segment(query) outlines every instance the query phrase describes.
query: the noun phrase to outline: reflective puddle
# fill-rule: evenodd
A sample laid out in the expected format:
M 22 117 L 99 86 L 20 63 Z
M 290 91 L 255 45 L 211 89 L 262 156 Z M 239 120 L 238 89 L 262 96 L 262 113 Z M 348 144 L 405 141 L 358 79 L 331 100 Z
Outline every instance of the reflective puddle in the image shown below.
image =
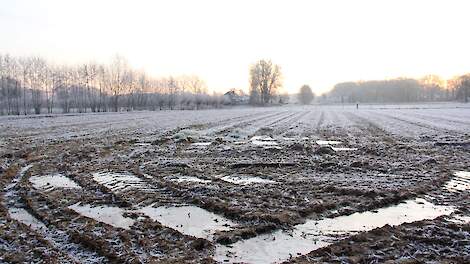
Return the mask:
M 135 220 L 124 216 L 125 210 L 121 208 L 117 207 L 107 206 L 102 206 L 81 205 L 78 203 L 67 207 L 82 215 L 93 219 L 97 221 L 105 223 L 118 228 L 129 229 L 134 224 Z
M 153 220 L 159 222 L 163 225 L 176 230 L 184 234 L 200 238 L 211 240 L 213 235 L 216 231 L 230 230 L 235 224 L 229 220 L 223 217 L 195 206 L 164 207 L 166 206 L 157 207 L 148 206 L 138 210 L 140 212 L 148 216 Z
M 455 177 L 445 184 L 444 188 L 452 192 L 456 192 L 470 190 L 470 172 L 463 171 L 459 171 L 454 173 Z
M 379 209 L 375 212 L 367 211 L 369 212 L 355 213 L 350 215 L 324 219 L 319 221 L 308 221 L 304 224 L 297 226 L 296 228 L 310 234 L 321 234 L 326 235 L 339 234 L 343 233 L 348 234 L 356 232 L 367 231 L 387 225 L 398 225 L 418 221 L 425 219 L 433 219 L 442 215 L 449 215 L 454 211 L 454 207 L 435 205 L 421 198 L 417 198 L 413 200 L 409 200 L 394 206 Z
M 273 184 L 278 183 L 275 181 L 254 176 L 225 176 L 219 179 L 231 183 L 241 185 L 258 184 Z
M 211 181 L 212 180 L 207 180 L 192 176 L 180 176 L 180 177 L 173 179 L 170 180 L 179 183 L 189 182 L 198 183 L 210 183 Z
M 20 222 L 28 226 L 32 229 L 34 230 L 47 229 L 47 227 L 40 221 L 23 208 L 9 208 L 8 211 L 11 218 Z
M 69 178 L 61 174 L 52 174 L 54 175 L 38 176 L 33 176 L 29 178 L 29 180 L 32 184 L 34 188 L 49 191 L 54 189 L 55 188 L 64 188 L 81 189 L 81 187 Z
M 271 137 L 267 136 L 255 136 L 250 139 L 250 140 L 253 145 L 260 146 L 275 146 L 279 144 Z
M 350 235 L 358 232 L 371 230 L 386 225 L 399 225 L 404 223 L 417 221 L 425 219 L 433 219 L 442 215 L 449 215 L 454 211 L 454 207 L 444 206 L 438 206 L 428 202 L 423 199 L 415 199 L 393 206 L 380 209 L 375 212 L 356 213 L 351 215 L 325 219 L 317 221 L 315 220 L 310 220 L 303 224 L 295 226 L 293 231 L 288 232 L 280 230 L 270 234 L 261 235 L 256 237 L 238 242 L 228 246 L 221 245 L 217 245 L 214 257 L 215 261 L 234 263 L 238 262 L 251 263 L 273 263 L 287 260 L 292 257 L 306 254 L 316 249 L 327 246 L 337 240 L 338 235 Z
M 340 141 L 334 141 L 322 140 L 318 140 L 315 142 L 319 145 L 337 145 L 343 143 Z
M 317 140 L 316 143 L 320 146 L 328 146 L 335 151 L 354 151 L 359 150 L 356 148 L 344 147 L 340 147 L 336 146 L 342 144 L 342 142 L 340 141 L 322 140 Z
M 127 210 L 122 208 L 104 205 L 96 206 L 88 205 L 82 205 L 79 203 L 67 207 L 84 216 L 95 220 L 118 228 L 129 229 L 137 220 L 125 216 L 126 213 L 140 213 L 145 215 L 154 221 L 157 221 L 163 225 L 176 230 L 184 234 L 200 238 L 211 240 L 213 235 L 216 231 L 229 230 L 236 224 L 225 218 L 196 206 L 168 206 L 153 207 L 152 205 L 136 209 L 131 209 Z
M 340 147 L 330 147 L 335 151 L 355 151 L 359 149 L 356 148 Z
M 191 146 L 195 147 L 199 147 L 204 148 L 209 146 L 213 143 L 211 142 L 195 142 L 197 143 L 192 143 Z
M 282 139 L 285 141 L 296 141 L 296 138 L 290 137 L 283 137 Z
M 470 222 L 470 216 L 467 216 L 457 215 L 452 218 L 448 220 L 450 221 L 458 224 L 469 224 Z
M 214 256 L 214 260 L 221 263 L 275 263 L 284 261 L 297 256 L 306 254 L 316 249 L 330 245 L 326 238 L 320 237 L 313 239 L 306 238 L 301 232 L 295 230 L 291 232 L 279 231 L 269 234 L 261 235 L 250 239 L 244 240 L 228 246 L 221 245 L 217 245 Z
M 137 189 L 145 191 L 151 191 L 152 189 L 141 179 L 129 173 L 104 172 L 93 173 L 93 179 L 100 184 L 102 184 L 113 192 L 122 192 L 133 189 Z
M 151 143 L 145 142 L 139 142 L 134 144 L 135 146 L 139 146 L 144 147 L 151 146 Z

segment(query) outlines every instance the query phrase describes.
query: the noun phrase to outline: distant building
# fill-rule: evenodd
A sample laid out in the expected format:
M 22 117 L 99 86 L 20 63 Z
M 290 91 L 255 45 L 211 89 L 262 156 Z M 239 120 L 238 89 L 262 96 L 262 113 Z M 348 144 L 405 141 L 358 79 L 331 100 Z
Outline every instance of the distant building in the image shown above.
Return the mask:
M 249 102 L 249 96 L 244 93 L 241 89 L 232 89 L 224 94 L 224 102 L 225 104 L 236 105 L 248 104 Z

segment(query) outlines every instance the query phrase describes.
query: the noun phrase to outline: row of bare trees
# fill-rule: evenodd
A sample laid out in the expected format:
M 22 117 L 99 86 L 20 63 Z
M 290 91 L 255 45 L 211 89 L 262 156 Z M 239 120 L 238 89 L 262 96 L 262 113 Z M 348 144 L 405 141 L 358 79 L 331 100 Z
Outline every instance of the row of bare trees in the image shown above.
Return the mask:
M 330 101 L 349 103 L 363 102 L 378 103 L 401 102 L 421 102 L 444 101 L 458 100 L 467 102 L 470 95 L 470 74 L 458 76 L 449 80 L 444 80 L 436 75 L 428 75 L 418 80 L 406 78 L 402 78 L 386 80 L 351 82 L 347 82 L 336 84 L 333 89 L 327 96 Z
M 118 111 L 170 109 L 198 109 L 212 107 L 219 107 L 224 98 L 218 94 L 208 95 L 206 83 L 197 76 L 186 76 L 155 78 L 151 77 L 143 71 L 132 69 L 125 58 L 116 55 L 109 64 L 88 63 L 80 65 L 54 65 L 39 57 L 16 57 L 0 54 L 0 115 L 6 115 L 34 114 L 60 112 L 66 113 L 75 112 L 93 112 Z

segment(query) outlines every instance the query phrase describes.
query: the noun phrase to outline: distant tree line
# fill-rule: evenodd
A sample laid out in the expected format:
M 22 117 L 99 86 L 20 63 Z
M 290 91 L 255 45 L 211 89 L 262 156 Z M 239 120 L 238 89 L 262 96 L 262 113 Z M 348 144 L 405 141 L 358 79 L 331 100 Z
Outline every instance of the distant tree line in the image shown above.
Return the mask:
M 348 103 L 354 103 L 358 102 L 367 103 L 388 103 L 411 102 L 423 102 L 442 101 L 459 100 L 467 102 L 470 95 L 470 73 L 445 81 L 435 75 L 428 75 L 419 80 L 406 78 L 402 78 L 387 80 L 361 81 L 357 82 L 345 82 L 336 84 L 332 90 L 326 95 L 329 101 Z
M 116 111 L 179 109 L 198 109 L 212 107 L 219 107 L 223 101 L 223 96 L 215 94 L 209 96 L 206 83 L 197 76 L 185 76 L 158 78 L 153 78 L 144 72 L 130 68 L 125 58 L 116 55 L 110 64 L 89 63 L 71 66 L 51 64 L 41 57 L 15 57 L 0 54 L 0 115 L 10 115 L 50 113 L 57 111 L 65 113 L 76 112 L 97 112 Z

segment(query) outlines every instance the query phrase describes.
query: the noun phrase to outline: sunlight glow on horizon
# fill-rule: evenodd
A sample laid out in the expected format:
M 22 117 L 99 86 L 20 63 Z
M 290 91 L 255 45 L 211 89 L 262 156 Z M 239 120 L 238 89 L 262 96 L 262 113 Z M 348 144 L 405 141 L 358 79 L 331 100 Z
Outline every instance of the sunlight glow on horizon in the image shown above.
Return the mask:
M 180 74 L 197 75 L 207 82 L 210 90 L 223 92 L 231 88 L 241 88 L 247 91 L 249 66 L 257 60 L 267 58 L 282 67 L 285 90 L 293 94 L 304 84 L 310 85 L 316 94 L 330 90 L 337 82 L 404 77 L 418 78 L 427 74 L 438 74 L 444 79 L 470 71 L 470 59 L 468 53 L 470 38 L 467 33 L 470 17 L 466 14 L 470 7 L 470 1 L 375 1 L 369 0 L 347 1 L 219 1 L 213 0 L 191 1 L 180 0 L 172 1 L 97 1 L 23 0 L 13 1 L 3 0 L 0 16 L 0 53 L 8 53 L 16 56 L 39 55 L 53 62 L 74 64 L 92 61 L 107 63 L 115 53 L 126 57 L 135 69 L 143 69 L 154 77 Z

